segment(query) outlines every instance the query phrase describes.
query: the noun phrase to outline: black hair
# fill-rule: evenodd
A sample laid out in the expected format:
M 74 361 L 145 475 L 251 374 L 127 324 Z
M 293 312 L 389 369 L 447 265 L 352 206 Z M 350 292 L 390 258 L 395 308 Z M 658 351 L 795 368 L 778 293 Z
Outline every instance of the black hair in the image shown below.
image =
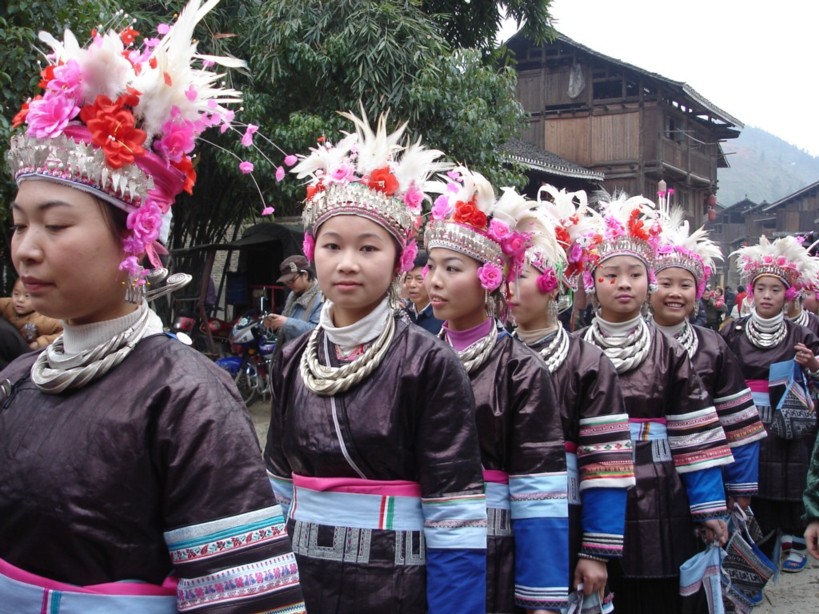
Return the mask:
M 414 259 L 413 264 L 413 268 L 417 268 L 426 266 L 428 262 L 428 256 L 427 252 L 423 250 L 419 250 Z
M 745 292 L 746 290 L 745 286 L 743 285 L 738 285 L 737 287 L 737 291 L 740 292 Z

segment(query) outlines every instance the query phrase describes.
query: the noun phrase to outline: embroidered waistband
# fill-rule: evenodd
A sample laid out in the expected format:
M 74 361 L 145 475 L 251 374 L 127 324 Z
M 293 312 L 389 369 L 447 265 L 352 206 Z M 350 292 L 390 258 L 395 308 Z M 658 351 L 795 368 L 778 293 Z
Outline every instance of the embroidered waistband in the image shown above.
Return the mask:
M 359 494 L 385 496 L 421 497 L 421 488 L 419 483 L 411 481 L 399 480 L 374 480 L 348 477 L 340 478 L 314 477 L 300 475 L 293 473 L 292 477 L 294 486 L 322 492 L 341 492 Z
M 290 514 L 293 519 L 303 522 L 363 529 L 380 529 L 418 531 L 423 530 L 424 522 L 420 497 L 398 496 L 344 492 L 318 491 L 299 486 L 294 476 L 295 489 Z
M 769 380 L 754 379 L 750 379 L 745 381 L 747 385 L 753 393 L 768 393 L 769 389 Z
M 665 421 L 645 420 L 629 420 L 629 427 L 631 438 L 633 442 L 667 439 L 667 426 Z
M 90 611 L 115 611 L 119 614 L 167 614 L 177 611 L 176 583 L 175 579 L 167 579 L 162 586 L 137 582 L 117 582 L 85 586 L 78 586 L 60 582 L 28 572 L 0 559 L 0 593 L 3 597 L 3 606 L 14 612 L 36 612 L 68 614 L 84 614 Z
M 484 469 L 482 472 L 484 481 L 489 483 L 504 484 L 509 484 L 509 476 L 506 472 L 499 470 L 492 470 Z

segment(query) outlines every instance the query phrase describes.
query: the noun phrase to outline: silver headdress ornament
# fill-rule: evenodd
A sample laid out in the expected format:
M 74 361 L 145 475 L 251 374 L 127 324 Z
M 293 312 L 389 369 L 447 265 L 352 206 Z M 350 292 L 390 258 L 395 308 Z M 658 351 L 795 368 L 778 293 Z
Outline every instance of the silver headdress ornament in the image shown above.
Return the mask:
M 503 266 L 503 253 L 499 242 L 489 237 L 488 231 L 495 202 L 495 193 L 493 187 L 483 175 L 470 171 L 465 167 L 457 167 L 447 173 L 448 181 L 439 183 L 433 186 L 433 191 L 440 192 L 432 208 L 431 218 L 426 226 L 424 240 L 426 249 L 443 248 L 462 253 L 480 262 Z
M 696 299 L 701 298 L 708 280 L 714 268 L 714 259 L 722 259 L 722 253 L 720 248 L 715 242 L 708 238 L 708 232 L 702 227 L 692 233 L 689 232 L 689 225 L 681 208 L 677 207 L 661 210 L 661 233 L 654 268 L 656 273 L 668 268 L 681 268 L 688 271 L 693 275 L 696 282 Z
M 578 238 L 577 243 L 583 251 L 583 281 L 586 292 L 594 293 L 593 271 L 603 262 L 615 256 L 623 255 L 634 256 L 644 263 L 648 271 L 650 286 L 654 285 L 653 267 L 659 232 L 654 203 L 643 196 L 630 197 L 621 192 L 612 199 L 607 193 L 603 192 L 599 197 L 600 216 L 592 217 L 594 223 L 591 228 Z
M 451 168 L 450 164 L 438 161 L 444 154 L 440 151 L 424 148 L 419 141 L 409 144 L 403 142 L 406 122 L 393 133 L 387 134 L 386 115 L 380 116 L 374 132 L 361 108 L 362 117 L 349 113 L 339 113 L 354 123 L 357 131 L 345 135 L 337 144 L 320 143 L 291 170 L 301 179 L 309 178 L 303 218 L 305 230 L 304 253 L 309 260 L 313 259 L 314 239 L 321 225 L 335 215 L 357 215 L 365 217 L 385 228 L 397 242 L 401 250 L 401 271 L 411 270 L 417 250 L 415 235 L 421 223 L 422 206 L 429 188 L 428 179 L 432 174 Z
M 464 167 L 459 167 L 447 173 L 448 181 L 439 183 L 433 190 L 442 193 L 435 201 L 432 211 L 432 218 L 425 231 L 425 244 L 427 249 L 444 248 L 462 253 L 481 263 L 478 274 L 482 287 L 491 292 L 520 275 L 524 266 L 526 251 L 531 244 L 531 234 L 518 225 L 529 217 L 534 204 L 511 188 L 503 188 L 503 194 L 496 201 L 494 189 L 485 177 Z
M 123 241 L 125 257 L 119 268 L 127 272 L 133 289 L 143 286 L 149 271 L 142 268 L 141 258 L 146 255 L 155 269 L 162 266 L 157 254 L 165 252 L 159 241 L 169 227 L 167 220 L 176 196 L 184 190 L 191 193 L 196 177 L 191 157 L 199 135 L 208 128 L 220 125 L 232 129 L 233 112 L 225 106 L 241 102 L 241 93 L 216 84 L 223 76 L 208 69 L 215 64 L 232 68 L 246 65 L 238 59 L 199 54 L 192 36 L 196 24 L 218 4 L 218 0 L 190 0 L 173 25 L 162 24 L 159 38 L 145 38 L 139 46 L 134 44 L 139 33 L 128 24 L 120 31 L 96 32 L 88 47 L 81 47 L 72 31 L 66 29 L 62 41 L 42 31 L 38 37 L 52 49 L 40 84 L 43 92 L 25 103 L 12 122 L 14 127 L 25 126 L 25 134 L 13 136 L 6 158 L 16 183 L 42 178 L 89 192 L 128 212 L 127 233 Z
M 751 288 L 758 278 L 766 275 L 777 277 L 787 286 L 786 298 L 793 301 L 804 288 L 810 287 L 819 272 L 819 260 L 811 256 L 798 240 L 792 236 L 783 237 L 770 242 L 763 234 L 756 245 L 741 248 L 730 254 L 738 257 L 737 263 L 743 280 Z

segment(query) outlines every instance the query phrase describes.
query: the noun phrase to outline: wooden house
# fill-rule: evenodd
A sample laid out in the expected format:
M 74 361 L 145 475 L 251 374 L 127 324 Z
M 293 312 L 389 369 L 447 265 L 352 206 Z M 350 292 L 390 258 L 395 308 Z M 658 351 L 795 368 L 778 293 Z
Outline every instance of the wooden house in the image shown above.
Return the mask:
M 599 53 L 559 33 L 552 43 L 536 46 L 519 33 L 507 43 L 516 56 L 518 77 L 517 94 L 531 121 L 522 137 L 524 141 L 604 176 L 603 186 L 610 192 L 620 190 L 655 198 L 660 179 L 676 192 L 676 201 L 684 207 L 694 222 L 701 222 L 709 207 L 716 203 L 717 169 L 728 166 L 720 144 L 723 140 L 737 137 L 744 124 L 711 103 L 684 82 L 678 82 Z

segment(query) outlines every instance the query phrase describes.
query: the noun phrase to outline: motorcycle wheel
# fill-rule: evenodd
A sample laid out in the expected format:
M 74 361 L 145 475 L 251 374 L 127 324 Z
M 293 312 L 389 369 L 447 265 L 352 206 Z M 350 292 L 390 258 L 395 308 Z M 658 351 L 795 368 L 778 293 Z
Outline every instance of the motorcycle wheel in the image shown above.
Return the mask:
M 255 397 L 257 390 L 255 383 L 256 375 L 249 373 L 245 364 L 235 376 L 234 381 L 238 389 L 243 402 L 248 406 L 250 405 Z

